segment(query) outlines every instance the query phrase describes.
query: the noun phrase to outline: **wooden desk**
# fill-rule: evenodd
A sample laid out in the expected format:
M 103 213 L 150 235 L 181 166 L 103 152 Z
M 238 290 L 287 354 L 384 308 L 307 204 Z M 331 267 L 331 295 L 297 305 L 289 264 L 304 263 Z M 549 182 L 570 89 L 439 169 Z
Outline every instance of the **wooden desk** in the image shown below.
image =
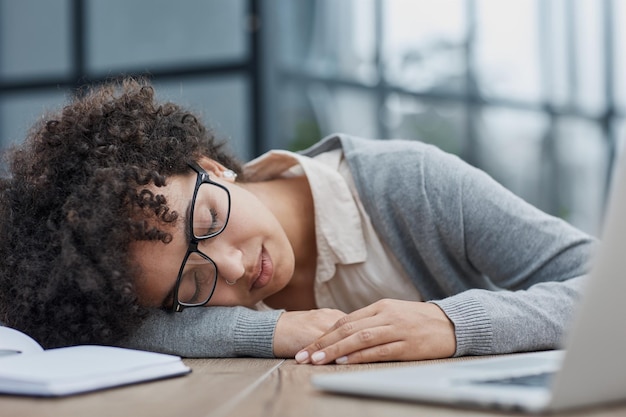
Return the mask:
M 34 416 L 95 417 L 99 416 L 202 417 L 297 417 L 320 416 L 362 417 L 375 416 L 395 417 L 410 416 L 497 416 L 510 414 L 476 410 L 458 409 L 381 400 L 334 395 L 317 391 L 309 384 L 309 377 L 316 373 L 407 365 L 415 362 L 341 366 L 337 365 L 318 366 L 298 365 L 292 360 L 239 358 L 235 359 L 186 359 L 185 361 L 193 370 L 192 374 L 182 377 L 147 383 L 59 399 L 41 399 L 7 396 L 0 396 L 0 415 L 10 417 Z M 626 416 L 626 405 L 577 412 L 563 415 L 588 416 Z

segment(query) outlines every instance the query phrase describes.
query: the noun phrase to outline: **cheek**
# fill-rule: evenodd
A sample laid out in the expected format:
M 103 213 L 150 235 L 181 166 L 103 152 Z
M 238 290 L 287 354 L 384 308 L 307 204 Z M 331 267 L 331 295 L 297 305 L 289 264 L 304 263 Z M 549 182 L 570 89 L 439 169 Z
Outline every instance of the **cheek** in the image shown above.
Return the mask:
M 231 208 L 229 226 L 231 221 L 236 222 L 238 226 L 242 225 L 247 229 L 252 231 L 256 230 L 257 234 L 264 230 L 271 230 L 280 226 L 279 222 L 266 205 L 255 195 L 243 186 L 234 185 L 230 188 L 231 198 Z
M 238 285 L 232 286 L 226 285 L 225 283 L 218 281 L 215 291 L 211 299 L 207 305 L 210 306 L 243 306 L 253 308 L 262 298 L 258 299 L 245 288 L 243 286 L 239 287 Z
M 254 241 L 281 253 L 287 250 L 291 251 L 291 246 L 282 225 L 272 212 L 259 200 L 255 196 L 250 196 L 249 198 L 242 200 L 239 207 L 235 209 L 234 203 L 231 212 L 231 225 L 230 220 L 227 228 L 232 227 L 237 235 L 244 239 L 249 239 Z M 260 250 L 260 248 L 255 248 L 255 250 Z

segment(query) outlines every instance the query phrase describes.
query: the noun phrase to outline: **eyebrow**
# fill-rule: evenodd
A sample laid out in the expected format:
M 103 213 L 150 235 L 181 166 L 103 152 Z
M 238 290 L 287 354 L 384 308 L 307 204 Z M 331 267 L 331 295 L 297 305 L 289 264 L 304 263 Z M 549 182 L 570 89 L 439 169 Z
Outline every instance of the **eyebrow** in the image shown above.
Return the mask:
M 191 223 L 190 228 L 188 222 L 185 223 L 188 223 L 184 225 L 184 232 L 185 238 L 187 242 L 191 242 L 193 236 L 192 235 L 191 230 L 193 230 L 193 226 Z M 192 206 L 193 200 L 193 193 L 191 198 L 192 199 L 190 199 L 185 211 L 186 214 L 185 219 L 189 219 L 189 222 L 193 221 L 191 217 Z M 195 189 L 194 187 L 194 191 L 195 193 Z

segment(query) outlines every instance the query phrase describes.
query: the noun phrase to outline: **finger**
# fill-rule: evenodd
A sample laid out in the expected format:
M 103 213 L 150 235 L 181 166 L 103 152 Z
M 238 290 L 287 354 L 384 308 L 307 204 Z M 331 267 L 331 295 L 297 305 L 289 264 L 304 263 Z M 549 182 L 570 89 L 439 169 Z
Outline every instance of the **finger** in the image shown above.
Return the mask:
M 374 305 L 370 305 L 347 315 L 336 321 L 334 325 L 314 342 L 311 346 L 318 350 L 322 349 L 327 346 L 349 337 L 358 332 L 365 329 L 383 326 L 390 324 L 388 320 L 383 316 L 379 314 L 379 309 Z
M 346 356 L 365 349 L 383 345 L 394 342 L 399 340 L 399 337 L 392 331 L 391 326 L 384 326 L 368 327 L 357 331 L 321 349 L 315 351 L 311 354 L 310 359 L 313 364 L 325 364 L 330 363 L 341 357 Z
M 334 345 L 342 341 L 347 339 L 361 331 L 365 332 L 358 336 L 365 342 L 370 336 L 369 329 L 385 326 L 388 324 L 379 317 L 364 316 L 365 318 L 356 321 L 346 320 L 347 315 L 337 322 L 336 327 L 331 329 L 321 336 L 313 343 L 305 347 L 295 355 L 296 362 L 304 364 L 312 362 L 320 363 L 324 363 L 327 353 L 316 353 L 323 351 L 326 347 Z M 341 355 L 335 355 L 330 361 Z M 360 348 L 367 347 L 364 343 Z M 355 343 L 353 338 L 350 343 Z M 358 350 L 357 346 L 354 350 Z
M 335 323 L 326 333 L 329 333 L 352 322 L 357 322 L 361 320 L 377 316 L 380 313 L 379 302 L 372 304 L 368 305 L 360 309 L 356 310 L 351 313 L 347 314 L 339 319 Z
M 313 343 L 300 350 L 295 356 L 297 362 L 303 364 L 307 364 L 312 362 L 311 358 L 314 353 L 321 351 L 326 347 L 338 342 L 348 337 L 362 329 L 370 327 L 382 326 L 388 324 L 388 319 L 385 319 L 380 313 L 388 309 L 389 303 L 395 301 L 389 300 L 381 300 L 362 308 L 342 317 Z M 323 354 L 317 354 L 315 360 L 319 363 L 324 361 Z
M 394 360 L 398 360 L 403 354 L 406 349 L 406 345 L 402 340 L 375 346 L 358 351 L 352 353 L 338 358 L 334 362 L 338 364 L 356 364 L 365 363 L 384 362 Z

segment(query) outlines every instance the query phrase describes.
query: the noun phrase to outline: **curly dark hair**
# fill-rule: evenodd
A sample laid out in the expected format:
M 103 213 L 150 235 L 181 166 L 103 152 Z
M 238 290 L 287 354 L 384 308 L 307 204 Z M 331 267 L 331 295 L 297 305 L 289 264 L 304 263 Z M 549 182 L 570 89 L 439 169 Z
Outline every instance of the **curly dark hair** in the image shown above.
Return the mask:
M 144 79 L 126 78 L 97 86 L 84 87 L 62 110 L 47 115 L 31 129 L 23 143 L 12 148 L 5 154 L 11 176 L 0 179 L 0 322 L 29 334 L 47 348 L 76 344 L 111 344 L 126 336 L 141 323 L 149 310 L 139 305 L 134 285 L 139 269 L 130 262 L 129 247 L 134 240 L 160 240 L 166 243 L 172 238 L 161 226 L 177 221 L 177 213 L 169 210 L 165 197 L 149 190 L 164 185 L 167 177 L 188 172 L 187 162 L 206 155 L 241 174 L 241 165 L 200 121 L 199 117 L 173 103 L 156 101 L 153 87 Z

